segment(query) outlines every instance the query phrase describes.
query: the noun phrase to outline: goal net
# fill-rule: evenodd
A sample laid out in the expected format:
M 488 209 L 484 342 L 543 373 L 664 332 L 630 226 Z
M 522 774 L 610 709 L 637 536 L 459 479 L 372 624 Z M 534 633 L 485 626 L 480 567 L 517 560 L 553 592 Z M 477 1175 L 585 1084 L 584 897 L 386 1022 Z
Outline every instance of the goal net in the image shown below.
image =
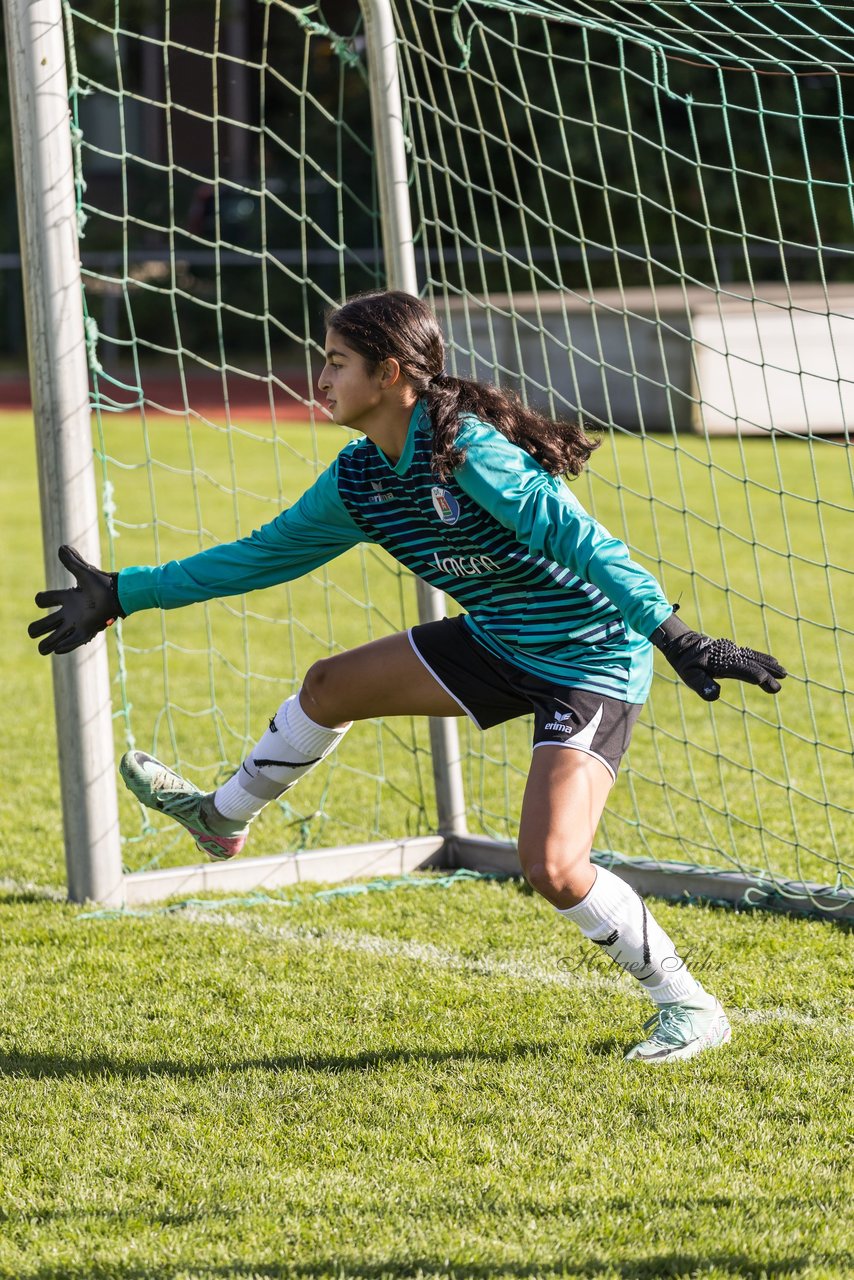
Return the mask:
M 851 571 L 841 537 L 850 502 L 854 285 L 850 159 L 852 29 L 844 5 L 668 3 L 395 3 L 418 281 L 441 315 L 454 371 L 516 387 L 527 401 L 602 429 L 602 445 L 574 489 L 585 505 L 657 575 L 689 624 L 776 653 L 792 672 L 779 700 L 733 683 L 710 708 L 661 667 L 598 838 L 603 853 L 741 870 L 765 893 L 809 898 L 818 884 L 843 897 L 852 884 L 850 774 Z M 246 533 L 294 499 L 345 442 L 312 397 L 324 308 L 348 293 L 384 283 L 364 32 L 356 7 L 242 3 L 178 6 L 117 2 L 66 8 L 93 402 L 103 498 L 105 551 L 113 565 L 167 560 Z M 414 585 L 382 552 L 364 548 L 291 586 L 166 614 L 137 615 L 115 633 L 116 742 L 149 748 L 207 788 L 227 775 L 313 660 L 417 621 Z M 343 751 L 258 827 L 253 853 L 278 852 L 431 832 L 436 826 L 426 725 L 395 721 L 358 726 Z M 462 728 L 469 830 L 506 841 L 514 837 L 529 753 L 530 727 L 524 720 L 482 735 Z M 187 845 L 122 798 L 128 867 L 188 860 Z
M 335 37 L 310 16 L 273 5 L 150 5 L 123 3 L 66 9 L 96 450 L 103 496 L 105 550 L 112 566 L 168 561 L 247 534 L 295 500 L 349 438 L 320 412 L 313 396 L 325 309 L 346 294 L 382 284 L 369 106 L 359 23 Z M 142 613 L 115 629 L 114 661 L 117 752 L 135 744 L 168 761 L 206 790 L 227 778 L 313 661 L 417 622 L 413 585 L 383 553 L 365 548 L 290 586 L 179 611 Z M 436 831 L 427 732 L 422 723 L 396 721 L 354 728 L 347 748 L 270 811 L 253 835 L 254 855 L 351 844 Z M 186 835 L 119 795 L 126 867 L 141 870 L 199 860 Z

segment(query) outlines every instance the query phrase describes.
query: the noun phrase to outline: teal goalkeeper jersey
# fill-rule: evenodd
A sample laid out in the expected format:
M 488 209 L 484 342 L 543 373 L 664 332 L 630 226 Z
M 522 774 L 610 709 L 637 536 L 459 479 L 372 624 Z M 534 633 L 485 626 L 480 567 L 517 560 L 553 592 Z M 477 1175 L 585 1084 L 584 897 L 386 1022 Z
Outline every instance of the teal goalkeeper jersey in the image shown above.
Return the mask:
M 672 610 L 655 578 L 631 560 L 627 547 L 592 518 L 560 479 L 550 476 L 532 457 L 484 421 L 464 418 L 457 438 L 467 455 L 450 480 L 440 483 L 431 471 L 431 424 L 423 403 L 413 411 L 402 456 L 394 463 L 368 438 L 352 442 L 293 506 L 247 537 L 165 565 L 124 568 L 117 579 L 120 599 L 126 614 L 150 607 L 170 608 L 274 585 L 303 576 L 362 541 L 378 544 L 425 581 L 447 593 L 466 610 L 466 623 L 476 639 L 492 653 L 544 678 L 632 702 L 644 701 L 652 678 L 652 647 L 647 638 Z

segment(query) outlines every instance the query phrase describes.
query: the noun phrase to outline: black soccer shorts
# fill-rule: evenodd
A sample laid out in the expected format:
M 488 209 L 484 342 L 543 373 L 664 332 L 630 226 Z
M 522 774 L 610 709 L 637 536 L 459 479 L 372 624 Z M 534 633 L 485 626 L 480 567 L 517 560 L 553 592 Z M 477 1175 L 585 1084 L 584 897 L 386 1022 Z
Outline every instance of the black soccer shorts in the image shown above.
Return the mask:
M 533 748 L 551 743 L 584 752 L 599 759 L 615 778 L 643 704 L 629 703 L 591 691 L 567 686 L 537 676 L 491 653 L 473 637 L 461 616 L 413 626 L 408 633 L 413 649 L 427 669 L 478 728 L 483 730 L 533 712 L 534 718 Z

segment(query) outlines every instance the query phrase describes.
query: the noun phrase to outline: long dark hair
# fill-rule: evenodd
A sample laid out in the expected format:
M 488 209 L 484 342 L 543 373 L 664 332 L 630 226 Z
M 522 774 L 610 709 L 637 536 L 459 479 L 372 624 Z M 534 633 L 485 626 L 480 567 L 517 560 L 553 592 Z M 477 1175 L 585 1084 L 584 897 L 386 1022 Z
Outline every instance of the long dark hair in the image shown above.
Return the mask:
M 549 474 L 577 476 L 600 441 L 589 436 L 580 424 L 552 419 L 524 405 L 518 394 L 483 382 L 451 376 L 444 371 L 445 345 L 435 313 L 423 300 L 402 291 L 379 291 L 354 296 L 326 313 L 326 327 L 334 330 L 365 359 L 372 373 L 387 358 L 397 359 L 403 375 L 425 402 L 433 430 L 432 470 L 445 481 L 464 460 L 466 450 L 455 444 L 461 417 L 470 414 L 494 426 L 509 440 L 529 453 Z

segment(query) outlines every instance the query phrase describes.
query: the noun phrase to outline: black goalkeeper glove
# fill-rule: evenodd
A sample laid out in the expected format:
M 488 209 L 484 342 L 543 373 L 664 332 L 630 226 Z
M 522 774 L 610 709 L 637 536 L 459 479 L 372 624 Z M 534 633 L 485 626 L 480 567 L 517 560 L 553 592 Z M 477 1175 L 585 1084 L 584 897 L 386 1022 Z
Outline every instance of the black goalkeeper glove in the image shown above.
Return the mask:
M 30 638 L 45 637 L 38 645 L 40 654 L 67 653 L 89 642 L 118 618 L 126 616 L 120 604 L 117 588 L 118 574 L 105 572 L 85 562 L 73 547 L 61 546 L 58 553 L 60 561 L 76 579 L 77 587 L 42 591 L 35 596 L 35 604 L 41 608 L 59 606 L 58 611 L 34 621 L 27 627 Z
M 788 673 L 773 656 L 737 645 L 730 639 L 713 639 L 706 635 L 692 630 L 676 617 L 675 612 L 651 634 L 650 639 L 669 661 L 683 681 L 706 701 L 714 701 L 719 698 L 721 690 L 716 678 L 731 678 L 757 685 L 769 694 L 777 694 L 781 688 L 780 682 Z

